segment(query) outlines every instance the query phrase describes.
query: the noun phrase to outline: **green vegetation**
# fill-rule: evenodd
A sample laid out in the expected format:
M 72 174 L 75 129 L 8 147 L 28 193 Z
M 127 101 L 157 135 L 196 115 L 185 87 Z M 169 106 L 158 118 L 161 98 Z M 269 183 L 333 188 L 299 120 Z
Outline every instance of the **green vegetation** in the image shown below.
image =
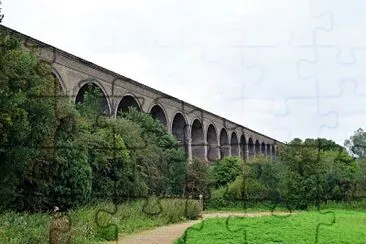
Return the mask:
M 324 139 L 307 139 L 303 141 L 297 138 L 289 143 L 281 147 L 279 156 L 276 161 L 262 157 L 258 157 L 246 162 L 240 162 L 241 168 L 240 173 L 233 182 L 230 182 L 223 186 L 213 188 L 211 192 L 211 197 L 208 201 L 208 207 L 212 209 L 235 208 L 251 208 L 256 207 L 269 209 L 274 206 L 291 209 L 307 209 L 313 206 L 317 206 L 329 200 L 341 202 L 348 202 L 356 200 L 365 196 L 366 183 L 364 178 L 365 174 L 365 160 L 361 158 L 355 159 L 350 156 L 344 147 L 336 144 L 332 141 Z M 222 180 L 222 175 L 215 174 L 215 181 Z
M 150 199 L 148 206 L 146 199 L 118 205 L 117 211 L 114 215 L 110 215 L 102 210 L 114 211 L 114 206 L 111 202 L 89 205 L 73 210 L 66 212 L 72 222 L 70 231 L 60 235 L 63 241 L 70 237 L 73 243 L 85 243 L 102 242 L 106 240 L 114 240 L 116 227 L 117 227 L 120 234 L 126 234 L 154 227 L 187 220 L 186 215 L 191 219 L 197 218 L 200 211 L 200 207 L 196 201 L 189 200 L 187 204 L 187 211 L 185 208 L 185 200 L 181 199 L 167 199 L 161 200 L 162 212 L 157 215 L 152 214 L 158 210 L 157 200 Z M 52 221 L 49 213 L 36 213 L 32 214 L 26 213 L 17 213 L 8 211 L 0 215 L 0 243 L 49 243 L 49 232 Z M 60 229 L 67 230 L 68 224 L 63 224 Z M 115 226 L 104 228 L 110 224 L 115 224 Z M 94 221 L 98 216 L 99 225 Z
M 226 157 L 222 159 L 217 161 L 213 166 L 213 173 L 212 171 L 215 180 L 215 184 L 217 187 L 226 185 L 227 184 L 235 180 L 238 175 L 240 175 L 241 164 L 241 160 L 239 158 L 233 157 Z
M 327 212 L 324 210 L 320 212 L 316 211 L 304 212 L 283 216 L 269 216 L 250 218 L 233 217 L 227 218 L 218 218 L 205 220 L 204 222 L 193 226 L 186 231 L 185 242 L 183 236 L 175 242 L 178 243 L 207 243 L 211 244 L 228 243 L 326 243 L 364 243 L 366 234 L 365 223 L 365 212 L 339 210 L 335 210 Z

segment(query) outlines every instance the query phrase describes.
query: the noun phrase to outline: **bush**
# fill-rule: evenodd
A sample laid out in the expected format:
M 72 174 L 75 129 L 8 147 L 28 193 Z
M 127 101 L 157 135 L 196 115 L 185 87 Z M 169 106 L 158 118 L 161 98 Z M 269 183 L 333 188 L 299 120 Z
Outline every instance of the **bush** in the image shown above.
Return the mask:
M 202 162 L 196 159 L 195 158 L 188 166 L 186 178 L 185 190 L 185 194 L 197 199 L 199 198 L 199 195 L 203 195 L 204 199 L 208 198 L 209 193 L 210 177 L 210 170 L 209 166 L 206 162 Z
M 225 157 L 214 164 L 212 171 L 216 186 L 217 187 L 223 186 L 229 183 L 234 181 L 241 171 L 241 166 L 242 162 L 239 158 L 235 157 Z

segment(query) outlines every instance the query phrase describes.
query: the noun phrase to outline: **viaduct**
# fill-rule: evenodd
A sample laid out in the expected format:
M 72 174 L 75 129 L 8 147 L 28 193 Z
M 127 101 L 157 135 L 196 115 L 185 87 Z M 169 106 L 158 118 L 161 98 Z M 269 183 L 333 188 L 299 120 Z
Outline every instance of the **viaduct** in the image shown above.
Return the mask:
M 184 148 L 190 161 L 195 158 L 209 162 L 213 162 L 225 156 L 238 156 L 246 160 L 259 154 L 273 158 L 277 155 L 278 145 L 282 143 L 272 138 L 190 104 L 116 73 L 80 58 L 4 26 L 0 24 L 0 30 L 23 40 L 26 47 L 34 47 L 41 59 L 51 64 L 53 73 L 60 83 L 64 93 L 76 102 L 82 102 L 86 87 L 91 85 L 100 89 L 104 95 L 103 101 L 104 112 L 114 117 L 118 112 L 125 111 L 128 107 L 132 106 L 145 113 L 149 113 L 163 124 L 171 134 L 175 136 Z

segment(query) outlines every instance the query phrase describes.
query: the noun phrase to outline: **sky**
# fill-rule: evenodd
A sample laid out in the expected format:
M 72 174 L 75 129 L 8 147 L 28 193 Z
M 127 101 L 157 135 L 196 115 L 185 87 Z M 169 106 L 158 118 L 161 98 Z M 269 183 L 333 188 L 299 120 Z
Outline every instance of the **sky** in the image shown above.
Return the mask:
M 296 137 L 303 138 L 326 137 L 342 145 L 358 128 L 366 129 L 366 17 L 364 13 L 366 2 L 362 0 L 231 0 L 224 1 L 208 0 L 106 0 L 102 1 L 84 0 L 0 0 L 4 17 L 2 24 L 32 37 L 161 91 L 281 141 L 288 142 Z

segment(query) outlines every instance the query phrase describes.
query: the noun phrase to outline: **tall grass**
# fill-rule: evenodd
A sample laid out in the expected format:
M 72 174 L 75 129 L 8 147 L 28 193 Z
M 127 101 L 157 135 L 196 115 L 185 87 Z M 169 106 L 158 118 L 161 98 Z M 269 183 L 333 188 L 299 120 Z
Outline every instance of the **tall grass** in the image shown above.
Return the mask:
M 159 199 L 143 200 L 133 201 L 115 206 L 112 202 L 103 202 L 73 210 L 66 213 L 64 218 L 58 218 L 57 220 L 61 226 L 57 226 L 59 231 L 56 229 L 50 234 L 51 227 L 56 224 L 49 213 L 40 213 L 34 214 L 7 212 L 0 214 L 0 243 L 20 243 L 24 244 L 37 243 L 48 243 L 51 235 L 54 243 L 57 243 L 57 238 L 65 239 L 70 238 L 72 243 L 96 243 L 115 239 L 116 233 L 122 235 L 167 224 L 179 222 L 188 219 L 195 219 L 199 216 L 201 209 L 198 201 L 178 199 L 162 199 L 159 204 Z

